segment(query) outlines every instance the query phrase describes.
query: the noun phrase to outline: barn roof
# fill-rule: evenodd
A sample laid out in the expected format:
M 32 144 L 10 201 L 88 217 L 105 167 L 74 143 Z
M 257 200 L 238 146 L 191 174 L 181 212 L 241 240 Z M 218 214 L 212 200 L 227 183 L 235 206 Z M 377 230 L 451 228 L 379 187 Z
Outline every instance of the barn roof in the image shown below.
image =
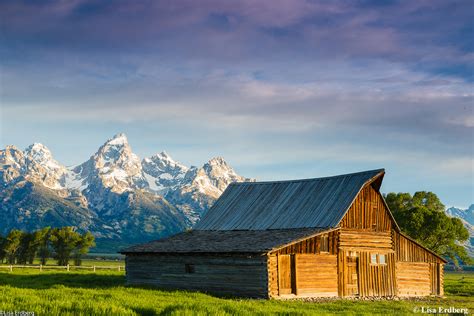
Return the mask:
M 247 182 L 230 184 L 222 195 L 193 229 L 198 230 L 264 230 L 306 228 L 331 228 L 337 226 L 362 188 L 368 183 L 373 182 L 378 190 L 384 173 L 384 169 L 377 169 L 368 171 L 329 177 L 299 180 L 268 182 Z
M 329 231 L 328 229 L 313 229 L 262 230 L 242 231 L 243 230 L 223 231 L 192 230 L 175 235 L 170 237 L 130 247 L 120 251 L 125 254 L 134 253 L 265 253 L 316 235 Z

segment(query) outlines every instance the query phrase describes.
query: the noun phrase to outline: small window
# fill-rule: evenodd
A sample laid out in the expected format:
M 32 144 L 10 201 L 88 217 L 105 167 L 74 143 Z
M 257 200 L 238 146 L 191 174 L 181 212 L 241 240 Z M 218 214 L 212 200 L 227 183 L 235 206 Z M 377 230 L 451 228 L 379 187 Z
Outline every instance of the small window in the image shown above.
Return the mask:
M 328 234 L 325 234 L 321 235 L 320 252 L 329 252 L 329 241 Z
M 358 253 L 354 251 L 350 251 L 349 254 L 350 257 L 358 257 Z
M 379 264 L 386 264 L 386 259 L 384 254 L 380 254 L 379 257 Z
M 371 254 L 371 264 L 377 264 L 377 254 Z
M 195 273 L 195 268 L 193 264 L 185 264 L 185 273 Z

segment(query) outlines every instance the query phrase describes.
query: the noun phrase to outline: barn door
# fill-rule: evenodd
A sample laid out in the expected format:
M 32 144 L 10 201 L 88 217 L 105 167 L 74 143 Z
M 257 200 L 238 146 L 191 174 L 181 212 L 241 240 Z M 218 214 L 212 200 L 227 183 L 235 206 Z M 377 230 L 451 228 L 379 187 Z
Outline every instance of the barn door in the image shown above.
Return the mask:
M 440 269 L 440 265 L 436 263 L 431 263 L 430 266 L 430 272 L 431 290 L 431 294 L 434 295 L 440 295 L 440 273 L 441 273 Z
M 357 253 L 352 252 L 348 252 L 346 259 L 346 271 L 345 275 L 346 291 L 346 296 L 355 296 L 359 295 L 358 274 L 358 266 L 359 258 Z
M 295 255 L 278 255 L 278 268 L 279 290 L 279 295 L 290 294 L 296 294 L 296 279 Z

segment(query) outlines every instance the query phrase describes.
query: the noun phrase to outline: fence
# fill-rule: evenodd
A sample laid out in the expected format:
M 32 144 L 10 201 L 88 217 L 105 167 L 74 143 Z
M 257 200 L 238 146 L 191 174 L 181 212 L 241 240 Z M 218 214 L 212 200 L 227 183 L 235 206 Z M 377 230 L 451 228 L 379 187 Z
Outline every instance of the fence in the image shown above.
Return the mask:
M 20 269 L 24 268 L 33 269 L 39 269 L 40 273 L 42 270 L 51 269 L 57 269 L 69 271 L 73 270 L 88 269 L 93 270 L 91 271 L 95 272 L 100 269 L 107 270 L 111 270 L 124 271 L 125 266 L 74 266 L 68 265 L 64 266 L 42 265 L 0 265 L 0 269 L 5 268 L 12 272 L 14 268 L 15 269 Z

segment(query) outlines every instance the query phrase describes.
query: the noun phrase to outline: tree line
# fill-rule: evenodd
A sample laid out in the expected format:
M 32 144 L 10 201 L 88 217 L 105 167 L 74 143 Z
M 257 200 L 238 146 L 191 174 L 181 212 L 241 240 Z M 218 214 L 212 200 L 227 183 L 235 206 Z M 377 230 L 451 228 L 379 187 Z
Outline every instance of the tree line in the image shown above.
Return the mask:
M 41 264 L 45 265 L 50 257 L 54 258 L 60 266 L 68 265 L 70 260 L 74 260 L 74 265 L 81 265 L 82 257 L 87 254 L 90 248 L 95 246 L 94 236 L 89 232 L 81 234 L 75 231 L 74 227 L 53 228 L 47 227 L 31 232 L 26 232 L 15 229 L 11 230 L 6 236 L 0 236 L 0 263 L 5 262 L 9 264 L 33 264 L 35 257 L 39 259 Z
M 420 191 L 412 195 L 408 193 L 389 193 L 384 197 L 387 203 L 402 231 L 429 249 L 452 261 L 457 267 L 459 263 L 468 264 L 472 264 L 472 260 L 469 256 L 466 249 L 461 244 L 469 239 L 469 233 L 460 219 L 447 216 L 444 206 L 436 194 L 432 192 Z

